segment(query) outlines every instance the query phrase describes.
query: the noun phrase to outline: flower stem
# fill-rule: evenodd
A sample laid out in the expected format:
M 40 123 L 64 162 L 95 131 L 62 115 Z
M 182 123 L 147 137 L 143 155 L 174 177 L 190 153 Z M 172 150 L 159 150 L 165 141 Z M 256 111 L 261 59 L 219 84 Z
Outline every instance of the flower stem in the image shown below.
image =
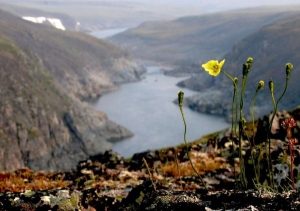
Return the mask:
M 231 106 L 232 114 L 231 123 L 231 137 L 233 153 L 235 151 L 234 146 L 234 140 L 233 140 L 236 135 L 236 126 L 237 112 L 234 108 L 238 106 L 235 106 L 236 96 L 237 90 L 237 86 L 238 78 L 235 78 L 231 75 L 225 71 L 223 71 L 224 74 L 228 79 L 232 81 L 233 87 L 232 108 Z M 235 165 L 235 161 L 233 161 L 233 168 L 234 178 L 236 178 L 236 172 Z
M 187 140 L 186 137 L 187 130 L 187 126 L 184 113 L 183 111 L 183 107 L 181 106 L 179 106 L 180 111 L 184 125 L 184 140 L 186 148 L 186 153 L 188 157 L 190 164 L 193 170 L 197 175 L 199 177 L 202 184 L 205 188 L 206 189 L 207 189 L 203 179 L 194 166 L 193 162 L 192 161 L 188 151 L 189 151 L 188 146 Z
M 244 132 L 244 127 L 242 121 L 243 123 L 244 116 L 243 111 L 244 101 L 244 96 L 246 87 L 247 79 L 247 74 L 242 76 L 242 85 L 240 97 L 240 108 L 239 113 L 240 111 L 239 118 L 240 118 L 239 123 L 239 150 L 240 168 L 240 176 L 242 184 L 245 188 L 247 185 L 247 183 L 245 174 L 244 163 L 242 153 L 242 135 Z
M 230 74 L 223 70 L 222 72 L 224 73 L 226 77 L 228 77 L 233 83 L 234 81 L 234 79 Z
M 261 168 L 258 166 L 258 169 L 256 166 L 255 160 L 252 153 L 252 148 L 254 147 L 255 149 L 255 137 L 254 139 L 255 135 L 255 111 L 254 107 L 256 102 L 256 99 L 259 89 L 257 89 L 254 96 L 251 101 L 250 105 L 250 109 L 252 121 L 252 128 L 253 132 L 252 137 L 252 144 L 250 145 L 251 147 L 251 157 L 253 165 L 255 176 L 256 182 L 258 185 L 259 181 L 258 170 L 259 169 Z M 257 164 L 259 165 L 259 163 Z
M 270 137 L 272 129 L 273 122 L 276 114 L 277 114 L 278 106 L 279 102 L 281 101 L 287 90 L 289 78 L 289 75 L 286 76 L 286 77 L 284 90 L 280 96 L 276 102 L 276 100 L 274 94 L 274 90 L 271 90 L 271 94 L 273 107 L 273 113 L 271 119 L 269 123 L 269 131 L 267 135 L 268 139 L 268 154 L 269 166 L 269 170 L 271 178 L 271 185 L 274 189 L 273 172 L 271 157 L 271 139 Z

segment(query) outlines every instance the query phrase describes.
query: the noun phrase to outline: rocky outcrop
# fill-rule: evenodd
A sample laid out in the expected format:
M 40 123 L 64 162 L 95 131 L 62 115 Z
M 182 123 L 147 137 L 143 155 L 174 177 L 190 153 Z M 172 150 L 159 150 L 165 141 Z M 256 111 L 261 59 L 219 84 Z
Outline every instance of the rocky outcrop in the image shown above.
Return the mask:
M 215 90 L 211 89 L 213 90 L 208 90 L 203 93 L 197 94 L 186 98 L 185 101 L 186 105 L 193 110 L 197 111 L 201 113 L 205 113 L 215 115 L 223 116 L 227 116 L 230 111 L 231 107 L 230 109 L 231 104 L 228 102 L 224 101 L 223 95 L 222 91 L 218 90 Z

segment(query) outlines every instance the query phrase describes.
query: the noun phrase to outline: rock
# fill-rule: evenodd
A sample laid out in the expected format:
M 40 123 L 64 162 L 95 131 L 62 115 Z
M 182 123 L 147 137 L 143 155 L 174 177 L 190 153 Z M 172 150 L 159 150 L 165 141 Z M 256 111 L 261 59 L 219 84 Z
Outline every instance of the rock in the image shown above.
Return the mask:
M 220 90 L 207 90 L 206 92 L 197 94 L 186 98 L 185 101 L 186 106 L 187 106 L 193 110 L 197 111 L 201 113 L 205 113 L 214 115 L 225 116 L 229 115 L 231 111 L 231 106 L 230 102 L 226 102 L 226 99 L 224 102 L 224 93 Z

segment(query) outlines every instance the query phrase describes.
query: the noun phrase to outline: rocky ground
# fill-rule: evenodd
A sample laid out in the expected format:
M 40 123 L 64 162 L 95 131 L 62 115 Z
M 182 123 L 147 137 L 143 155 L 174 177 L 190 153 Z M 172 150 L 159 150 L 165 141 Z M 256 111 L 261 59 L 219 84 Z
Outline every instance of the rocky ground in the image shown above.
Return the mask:
M 230 130 L 223 131 L 208 135 L 186 147 L 185 145 L 135 154 L 131 159 L 126 159 L 110 151 L 91 157 L 87 160 L 79 163 L 76 170 L 68 172 L 36 172 L 29 169 L 23 169 L 12 172 L 0 172 L 0 210 L 181 210 L 185 209 L 198 210 L 300 210 L 300 196 L 298 190 L 292 190 L 289 172 L 289 150 L 286 142 L 284 129 L 280 125 L 281 121 L 286 118 L 292 116 L 298 120 L 300 116 L 300 109 L 290 112 L 279 112 L 273 125 L 272 144 L 272 154 L 276 188 L 272 189 L 268 186 L 265 172 L 264 157 L 257 160 L 260 166 L 260 175 L 257 182 L 254 178 L 249 151 L 251 147 L 251 141 L 242 141 L 246 175 L 248 181 L 247 188 L 241 187 L 239 181 L 239 161 L 236 147 L 231 147 L 237 140 L 230 138 Z M 257 121 L 258 128 L 254 138 L 256 145 L 251 148 L 261 149 L 262 155 L 265 144 L 263 131 L 269 126 L 265 124 L 267 116 Z M 295 145 L 294 174 L 295 178 L 299 178 L 298 172 L 300 161 L 298 145 Z M 187 150 L 196 169 L 201 178 L 194 171 L 186 155 Z M 298 139 L 299 133 L 299 122 L 292 134 Z M 249 123 L 245 133 L 250 134 L 251 128 Z M 296 189 L 300 184 L 296 183 Z

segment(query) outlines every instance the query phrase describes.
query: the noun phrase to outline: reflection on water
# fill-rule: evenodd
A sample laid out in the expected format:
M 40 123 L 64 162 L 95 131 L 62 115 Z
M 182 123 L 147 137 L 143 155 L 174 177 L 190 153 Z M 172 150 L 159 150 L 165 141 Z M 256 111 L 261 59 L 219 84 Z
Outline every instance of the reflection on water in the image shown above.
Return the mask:
M 117 143 L 113 146 L 113 150 L 117 151 L 124 156 L 129 156 L 134 153 L 144 151 L 148 149 L 152 149 L 175 145 L 183 142 L 183 125 L 178 107 L 172 101 L 177 98 L 177 93 L 179 89 L 175 84 L 182 79 L 165 76 L 160 71 L 159 67 L 149 67 L 145 79 L 139 82 L 122 85 L 120 89 L 115 92 L 110 93 L 102 97 L 96 104 L 96 108 L 108 114 L 110 119 L 124 126 L 133 132 L 135 136 L 126 140 Z M 221 118 L 213 116 L 197 113 L 185 107 L 186 118 L 188 126 L 188 132 L 187 136 L 189 140 L 193 140 L 207 133 L 228 127 L 228 124 Z M 186 96 L 193 94 L 193 91 L 183 89 Z
M 122 32 L 128 29 L 126 28 L 116 28 L 112 29 L 108 29 L 96 31 L 91 32 L 90 34 L 98 38 L 103 38 L 101 39 L 109 37 Z

